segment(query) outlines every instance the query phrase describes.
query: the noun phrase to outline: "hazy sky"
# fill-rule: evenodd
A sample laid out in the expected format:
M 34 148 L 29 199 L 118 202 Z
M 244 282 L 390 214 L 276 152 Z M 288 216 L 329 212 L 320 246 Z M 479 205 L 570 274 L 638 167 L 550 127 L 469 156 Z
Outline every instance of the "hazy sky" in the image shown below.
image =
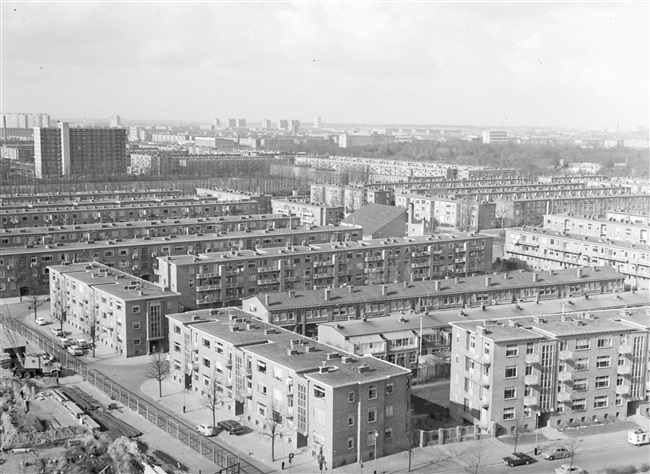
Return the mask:
M 118 114 L 127 119 L 174 119 L 206 121 L 216 118 L 244 118 L 251 122 L 295 118 L 310 122 L 318 115 L 326 122 L 448 124 L 492 126 L 554 126 L 584 128 L 630 128 L 648 124 L 650 83 L 649 2 L 561 3 L 315 2 L 279 3 L 152 2 L 128 3 L 106 2 L 14 2 L 2 0 L 2 112 L 47 112 L 54 118 L 86 117 L 103 118 Z

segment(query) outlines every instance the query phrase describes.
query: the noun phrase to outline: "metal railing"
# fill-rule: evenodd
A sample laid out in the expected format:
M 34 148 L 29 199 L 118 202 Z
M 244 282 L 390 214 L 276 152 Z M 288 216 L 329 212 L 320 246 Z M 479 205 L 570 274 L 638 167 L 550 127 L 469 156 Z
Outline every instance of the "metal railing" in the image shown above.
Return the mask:
M 246 461 L 241 461 L 238 455 L 218 444 L 212 440 L 204 437 L 190 426 L 154 404 L 133 393 L 103 374 L 94 369 L 89 369 L 84 362 L 69 354 L 50 339 L 12 318 L 3 318 L 8 330 L 12 330 L 38 345 L 39 348 L 58 358 L 64 368 L 68 368 L 81 375 L 83 379 L 96 387 L 113 400 L 119 401 L 123 405 L 173 436 L 200 454 L 216 464 L 221 468 L 220 473 L 227 474 L 252 473 L 259 474 L 263 472 Z

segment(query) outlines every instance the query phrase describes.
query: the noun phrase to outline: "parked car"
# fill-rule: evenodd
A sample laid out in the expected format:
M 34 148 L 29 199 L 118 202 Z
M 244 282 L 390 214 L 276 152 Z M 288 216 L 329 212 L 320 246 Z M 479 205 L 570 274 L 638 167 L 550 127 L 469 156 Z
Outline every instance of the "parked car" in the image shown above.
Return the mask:
M 524 453 L 518 452 L 514 452 L 510 456 L 502 458 L 502 461 L 507 465 L 511 467 L 516 466 L 523 465 L 527 465 L 534 461 L 532 457 Z
M 562 464 L 562 465 L 554 470 L 555 474 L 588 474 L 588 471 L 585 470 L 579 467 L 579 466 L 567 464 Z
M 72 341 L 66 337 L 60 337 L 59 340 L 60 345 L 65 348 L 71 345 L 72 343 Z
M 59 328 L 54 327 L 50 329 L 53 335 L 58 337 L 62 337 L 64 336 L 63 331 Z
M 574 454 L 564 447 L 552 447 L 543 451 L 542 454 L 543 457 L 548 460 L 552 460 L 562 458 L 569 458 Z
M 47 323 L 47 322 L 44 318 L 40 317 L 38 317 L 35 319 L 35 323 L 40 326 L 48 324 Z
M 227 420 L 218 422 L 217 427 L 227 432 L 231 435 L 235 434 L 239 434 L 243 432 L 243 428 L 241 424 L 234 420 Z
M 83 349 L 90 349 L 92 346 L 92 344 L 87 340 L 83 338 L 81 338 L 76 340 L 76 345 L 77 345 Z
M 207 424 L 199 424 L 196 428 L 198 432 L 199 432 L 205 436 L 212 436 L 217 434 L 217 430 L 214 426 Z
M 83 355 L 83 350 L 77 345 L 71 345 L 67 347 L 67 351 L 72 355 L 76 356 L 80 356 Z

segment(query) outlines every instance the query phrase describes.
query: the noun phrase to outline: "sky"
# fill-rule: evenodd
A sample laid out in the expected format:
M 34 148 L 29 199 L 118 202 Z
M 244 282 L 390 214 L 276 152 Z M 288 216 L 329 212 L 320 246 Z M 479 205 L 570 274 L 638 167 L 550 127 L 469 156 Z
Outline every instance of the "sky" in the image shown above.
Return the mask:
M 107 118 L 118 113 L 125 122 L 130 119 L 210 121 L 214 119 L 243 118 L 250 122 L 284 119 L 312 122 L 317 115 L 326 123 L 423 124 L 554 127 L 583 129 L 632 128 L 649 123 L 650 65 L 649 2 L 405 2 L 351 1 L 331 2 L 15 2 L 2 0 L 0 105 L 3 112 L 47 113 L 56 118 Z

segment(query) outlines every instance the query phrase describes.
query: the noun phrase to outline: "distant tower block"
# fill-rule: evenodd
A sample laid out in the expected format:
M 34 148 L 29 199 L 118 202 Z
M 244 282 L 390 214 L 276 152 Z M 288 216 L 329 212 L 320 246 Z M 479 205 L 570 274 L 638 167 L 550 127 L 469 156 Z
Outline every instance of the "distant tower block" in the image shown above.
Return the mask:
M 246 128 L 246 120 L 244 119 L 238 119 L 237 127 L 240 128 Z
M 113 128 L 121 127 L 121 118 L 119 115 L 115 115 L 110 117 L 110 126 Z
M 270 129 L 271 127 L 271 121 L 268 119 L 264 119 L 263 122 L 263 128 L 266 129 Z
M 288 120 L 286 120 L 280 119 L 278 122 L 278 128 L 281 130 L 288 130 L 289 128 L 289 124 Z
M 298 120 L 292 120 L 291 123 L 291 129 L 293 134 L 296 135 L 298 134 L 300 127 L 300 121 Z
M 215 128 L 219 128 L 221 124 L 219 118 L 215 118 L 213 124 Z
M 314 120 L 314 128 L 318 129 L 322 128 L 322 123 L 321 118 L 320 116 L 316 116 Z
M 232 118 L 234 119 L 228 119 L 228 128 L 236 128 L 237 124 L 237 123 L 236 119 Z

